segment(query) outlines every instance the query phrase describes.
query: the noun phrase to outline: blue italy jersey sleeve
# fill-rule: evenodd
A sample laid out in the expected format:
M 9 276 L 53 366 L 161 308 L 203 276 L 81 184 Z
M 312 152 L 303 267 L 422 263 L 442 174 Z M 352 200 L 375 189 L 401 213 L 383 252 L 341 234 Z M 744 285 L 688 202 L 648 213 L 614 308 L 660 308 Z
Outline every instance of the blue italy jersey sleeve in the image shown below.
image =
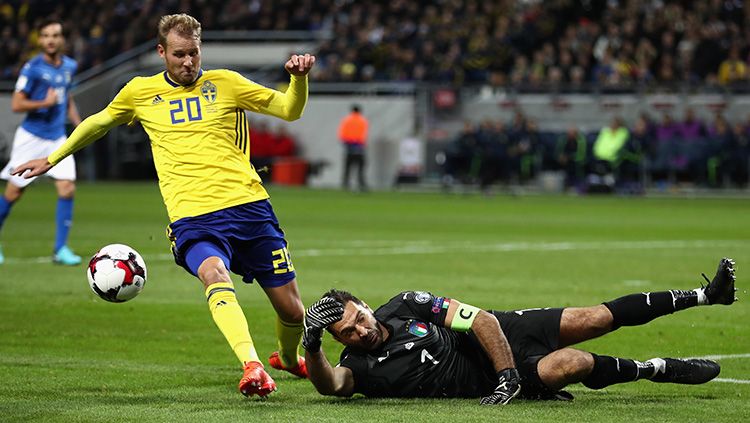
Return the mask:
M 39 101 L 45 99 L 50 88 L 57 93 L 57 103 L 51 107 L 39 109 L 28 113 L 22 124 L 23 129 L 43 139 L 55 140 L 65 135 L 65 124 L 67 116 L 69 91 L 72 84 L 72 77 L 77 68 L 77 63 L 67 56 L 63 56 L 61 63 L 57 66 L 46 62 L 41 54 L 24 65 L 16 84 L 15 91 L 24 93 L 30 100 Z
M 31 97 L 31 94 L 34 90 L 36 79 L 34 75 L 34 69 L 31 65 L 31 62 L 27 62 L 22 68 L 21 70 L 15 86 L 15 91 L 26 93 L 27 97 Z

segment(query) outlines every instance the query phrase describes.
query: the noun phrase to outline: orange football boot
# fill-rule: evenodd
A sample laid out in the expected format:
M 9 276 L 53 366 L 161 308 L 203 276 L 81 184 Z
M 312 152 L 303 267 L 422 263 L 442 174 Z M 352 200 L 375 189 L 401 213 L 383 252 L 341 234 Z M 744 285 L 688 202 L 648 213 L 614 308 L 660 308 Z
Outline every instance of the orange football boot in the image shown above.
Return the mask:
M 289 368 L 285 367 L 284 366 L 278 351 L 275 351 L 269 358 L 269 363 L 274 369 L 286 371 L 300 378 L 307 378 L 308 376 L 305 360 L 303 357 L 298 357 L 298 361 L 297 365 Z
M 271 393 L 277 390 L 276 383 L 266 371 L 261 363 L 256 361 L 249 361 L 244 366 L 244 373 L 242 378 L 239 383 L 238 387 L 241 393 L 248 397 L 255 395 L 265 398 Z

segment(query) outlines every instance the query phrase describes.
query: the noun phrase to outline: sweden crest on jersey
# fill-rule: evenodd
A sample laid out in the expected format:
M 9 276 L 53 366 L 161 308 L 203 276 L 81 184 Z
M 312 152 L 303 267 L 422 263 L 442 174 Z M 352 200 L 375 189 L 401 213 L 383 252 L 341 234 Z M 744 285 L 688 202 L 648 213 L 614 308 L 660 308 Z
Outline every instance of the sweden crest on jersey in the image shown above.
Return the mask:
M 209 104 L 213 104 L 216 100 L 218 92 L 217 87 L 211 81 L 207 80 L 202 85 L 200 89 L 201 90 L 201 94 L 205 101 L 209 103 Z

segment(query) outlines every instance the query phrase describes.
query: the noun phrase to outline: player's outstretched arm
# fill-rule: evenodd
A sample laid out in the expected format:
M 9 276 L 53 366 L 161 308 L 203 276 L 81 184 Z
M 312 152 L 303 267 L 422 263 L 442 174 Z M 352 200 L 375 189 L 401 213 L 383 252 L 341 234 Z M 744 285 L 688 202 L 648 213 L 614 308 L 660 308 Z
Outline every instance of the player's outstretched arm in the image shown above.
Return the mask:
M 306 351 L 305 355 L 308 377 L 319 392 L 324 395 L 351 396 L 353 392 L 353 377 L 351 372 L 348 368 L 342 367 L 332 368 L 321 348 L 322 340 L 322 333 L 325 328 L 341 319 L 343 315 L 343 305 L 331 297 L 323 297 L 306 310 L 304 321 L 304 329 L 302 344 Z
M 303 55 L 292 55 L 290 59 L 286 62 L 284 66 L 291 76 L 290 84 L 285 93 L 276 91 L 267 105 L 260 106 L 259 111 L 262 113 L 277 117 L 289 121 L 293 121 L 298 119 L 302 116 L 308 97 L 308 86 L 307 75 L 312 68 L 315 62 L 315 56 L 308 54 Z
M 48 158 L 35 159 L 14 168 L 12 174 L 28 178 L 41 175 L 45 173 L 67 156 L 85 147 L 100 138 L 112 128 L 118 124 L 106 110 L 104 110 L 87 118 L 76 128 L 68 139 L 56 150 Z
M 474 334 L 493 365 L 498 375 L 498 385 L 493 393 L 481 399 L 481 404 L 506 404 L 520 393 L 520 377 L 516 369 L 511 348 L 503 332 L 498 320 L 491 314 L 478 308 L 452 299 L 446 315 L 445 325 L 453 330 L 465 332 L 471 330 Z

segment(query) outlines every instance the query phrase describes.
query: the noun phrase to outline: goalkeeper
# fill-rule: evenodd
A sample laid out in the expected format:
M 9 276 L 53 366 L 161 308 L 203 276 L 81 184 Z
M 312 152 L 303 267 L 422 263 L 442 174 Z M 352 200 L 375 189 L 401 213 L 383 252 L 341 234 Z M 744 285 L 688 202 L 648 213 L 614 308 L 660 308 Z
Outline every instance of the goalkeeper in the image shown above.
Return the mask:
M 357 392 L 370 397 L 481 397 L 480 404 L 506 404 L 514 398 L 572 400 L 572 395 L 560 389 L 579 382 L 592 389 L 600 389 L 610 385 L 644 379 L 659 382 L 698 384 L 708 382 L 720 373 L 719 363 L 702 359 L 653 358 L 644 362 L 589 353 L 568 346 L 606 334 L 620 327 L 641 325 L 661 316 L 698 305 L 731 304 L 736 300 L 734 261 L 726 258 L 721 260 L 715 277 L 706 286 L 687 291 L 678 290 L 632 294 L 592 307 L 572 308 L 540 308 L 503 312 L 482 310 L 451 298 L 434 296 L 426 292 L 403 291 L 374 312 L 362 301 L 345 291 L 331 290 L 306 310 L 303 342 L 309 379 L 323 395 L 350 396 Z M 335 339 L 346 346 L 336 367 L 331 366 L 321 349 L 322 329 L 327 329 Z

